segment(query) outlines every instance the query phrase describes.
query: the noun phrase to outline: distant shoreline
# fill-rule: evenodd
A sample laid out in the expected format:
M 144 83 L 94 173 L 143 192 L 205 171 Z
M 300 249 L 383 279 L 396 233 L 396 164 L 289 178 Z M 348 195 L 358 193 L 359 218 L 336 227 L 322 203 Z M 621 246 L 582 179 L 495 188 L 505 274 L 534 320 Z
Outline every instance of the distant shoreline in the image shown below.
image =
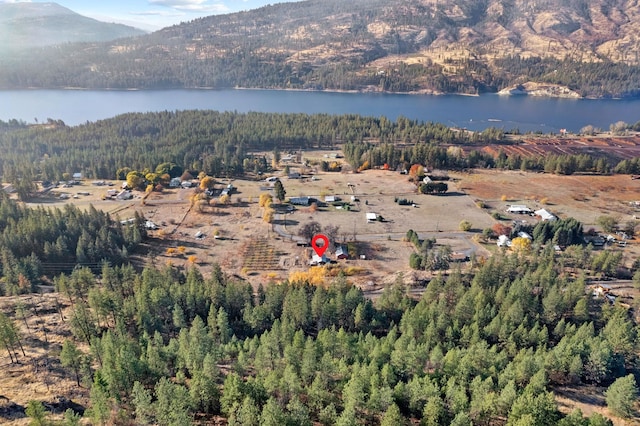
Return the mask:
M 180 90 L 207 91 L 232 90 L 299 92 L 322 93 L 367 94 L 396 95 L 425 96 L 453 96 L 476 97 L 483 95 L 520 96 L 555 99 L 601 100 L 633 100 L 640 99 L 640 96 L 612 97 L 573 96 L 531 93 L 524 91 L 513 91 L 513 87 L 506 88 L 496 92 L 485 92 L 477 94 L 467 93 L 445 92 L 432 91 L 427 89 L 409 92 L 402 92 L 371 90 L 366 90 L 314 89 L 280 88 L 246 87 L 242 86 L 228 87 L 177 87 L 155 88 L 96 88 L 64 86 L 66 87 L 45 87 L 7 88 L 0 88 L 0 92 L 19 91 L 52 91 L 56 90 L 65 91 L 125 92 L 154 92 Z

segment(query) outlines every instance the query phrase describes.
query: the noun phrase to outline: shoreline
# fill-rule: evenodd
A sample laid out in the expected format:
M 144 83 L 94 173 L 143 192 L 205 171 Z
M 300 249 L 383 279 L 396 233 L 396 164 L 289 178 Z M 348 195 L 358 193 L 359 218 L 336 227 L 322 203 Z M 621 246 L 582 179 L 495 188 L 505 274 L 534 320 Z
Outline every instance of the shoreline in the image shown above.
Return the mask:
M 425 89 L 417 91 L 407 92 L 400 92 L 371 90 L 361 89 L 363 90 L 317 89 L 279 88 L 249 87 L 240 86 L 228 87 L 180 87 L 158 88 L 141 88 L 137 87 L 125 88 L 97 88 L 67 86 L 63 87 L 45 87 L 7 88 L 0 88 L 0 92 L 39 91 L 67 91 L 71 92 L 75 91 L 100 92 L 154 92 L 183 90 L 190 91 L 219 91 L 228 90 L 261 91 L 301 92 L 320 93 L 363 94 L 396 95 L 421 96 L 432 96 L 436 97 L 445 96 L 479 97 L 483 95 L 495 95 L 507 97 L 527 97 L 557 99 L 582 100 L 639 100 L 640 96 L 612 97 L 574 96 L 531 93 L 528 91 L 513 91 L 513 87 L 507 88 L 494 92 L 471 93 L 449 92 L 441 92 Z

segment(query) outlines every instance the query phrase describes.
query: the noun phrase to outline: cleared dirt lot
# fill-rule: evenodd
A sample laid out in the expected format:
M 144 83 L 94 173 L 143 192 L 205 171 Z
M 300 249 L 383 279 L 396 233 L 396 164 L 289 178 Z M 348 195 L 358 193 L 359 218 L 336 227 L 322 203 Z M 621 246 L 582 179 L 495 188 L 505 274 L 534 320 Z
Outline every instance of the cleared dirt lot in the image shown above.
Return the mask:
M 337 243 L 354 243 L 356 256 L 338 264 L 359 271 L 348 278 L 357 284 L 381 285 L 394 281 L 401 271 L 407 281 L 419 281 L 429 275 L 409 270 L 408 259 L 414 247 L 402 240 L 407 230 L 412 229 L 423 237 L 435 237 L 438 243 L 451 246 L 453 251 L 488 256 L 495 244 L 483 247 L 473 241 L 473 236 L 497 222 L 490 214 L 499 212 L 509 225 L 510 219 L 537 222 L 535 217 L 505 214 L 508 204 L 525 204 L 532 209 L 545 208 L 560 217 L 574 217 L 585 224 L 585 230 L 596 226 L 596 219 L 602 215 L 613 215 L 623 224 L 640 214 L 631 203 L 640 200 L 640 180 L 633 180 L 628 176 L 563 176 L 515 171 L 478 170 L 462 173 L 449 173 L 449 193 L 440 196 L 418 194 L 415 185 L 404 175 L 392 171 L 368 170 L 361 173 L 316 172 L 313 179 L 289 179 L 278 172 L 288 197 L 310 196 L 322 202 L 326 196 L 335 196 L 350 204 L 349 210 L 339 209 L 329 203 L 316 209 L 298 205 L 291 213 L 278 207 L 273 225 L 263 221 L 264 210 L 258 204 L 259 194 L 273 190 L 263 175 L 260 181 L 248 179 L 218 180 L 218 189 L 231 183 L 235 188 L 229 204 L 223 206 L 216 197 L 209 203 L 191 203 L 195 189 L 170 189 L 153 193 L 143 201 L 141 192 L 129 201 L 102 200 L 103 196 L 110 187 L 87 184 L 52 191 L 47 197 L 34 201 L 43 205 L 59 207 L 71 202 L 83 209 L 93 205 L 122 219 L 132 218 L 136 211 L 160 226 L 149 233 L 151 237 L 143 252 L 132 259 L 139 264 L 163 265 L 169 263 L 185 268 L 197 263 L 206 275 L 214 263 L 219 263 L 225 272 L 263 284 L 289 278 L 291 271 L 307 271 L 312 249 L 296 245 L 297 235 L 303 226 L 311 221 L 338 227 Z M 638 244 L 632 241 L 623 249 L 626 263 L 631 263 L 639 254 Z M 472 232 L 459 232 L 459 224 L 463 219 L 472 223 Z M 386 220 L 368 223 L 365 213 L 376 213 Z M 394 198 L 404 198 L 414 202 L 416 207 L 398 205 Z M 58 194 L 63 191 L 78 197 L 60 200 Z M 323 158 L 323 152 L 307 153 L 310 158 Z M 292 171 L 299 169 L 293 164 Z
M 425 236 L 435 236 L 439 244 L 450 245 L 454 251 L 478 250 L 477 245 L 470 240 L 473 233 L 464 234 L 458 231 L 460 220 L 467 219 L 479 230 L 495 222 L 487 212 L 477 207 L 471 197 L 459 192 L 454 181 L 449 183 L 450 191 L 446 196 L 418 195 L 415 185 L 409 182 L 406 175 L 387 171 L 371 170 L 361 173 L 319 173 L 314 180 L 281 178 L 288 197 L 309 196 L 322 201 L 326 196 L 333 195 L 351 204 L 349 211 L 328 205 L 316 209 L 298 205 L 292 213 L 278 207 L 274 223 L 269 225 L 262 220 L 264 209 L 259 206 L 258 200 L 261 193 L 272 191 L 268 182 L 245 180 L 221 181 L 220 186 L 230 183 L 237 188 L 228 205 L 215 204 L 190 206 L 189 199 L 194 189 L 173 189 L 150 195 L 144 203 L 134 203 L 119 213 L 121 217 L 130 217 L 136 209 L 160 226 L 160 230 L 149 232 L 153 237 L 151 255 L 152 262 L 159 264 L 170 262 L 176 265 L 188 267 L 192 263 L 197 263 L 206 272 L 213 262 L 219 263 L 226 272 L 251 279 L 252 284 L 266 283 L 288 277 L 292 270 L 307 270 L 312 249 L 296 245 L 300 228 L 309 222 L 316 221 L 324 227 L 330 225 L 340 227 L 336 239 L 340 242 L 355 242 L 358 254 L 356 259 L 340 261 L 341 266 L 354 268 L 360 271 L 349 279 L 359 283 L 377 284 L 395 280 L 398 272 L 405 272 L 408 280 L 421 279 L 420 275 L 408 269 L 408 259 L 413 247 L 402 240 L 407 230 L 413 229 Z M 373 212 L 383 217 L 386 221 L 367 223 L 366 212 Z M 417 206 L 400 206 L 395 201 L 395 197 L 411 199 Z M 247 258 L 260 257 L 260 252 L 265 254 L 254 262 L 247 262 Z M 198 231 L 204 235 L 200 240 L 195 237 Z M 264 247 L 257 253 L 254 246 Z M 254 265 L 264 265 L 264 271 Z M 352 194 L 358 201 L 351 201 Z
M 588 175 L 577 175 L 565 176 L 540 173 L 531 173 L 516 171 L 474 170 L 464 174 L 453 174 L 459 181 L 460 189 L 475 199 L 485 201 L 492 209 L 504 211 L 509 204 L 525 204 L 534 209 L 544 208 L 561 217 L 573 217 L 579 220 L 585 225 L 585 229 L 596 224 L 596 219 L 603 215 L 612 215 L 622 222 L 633 219 L 634 214 L 640 217 L 640 209 L 629 204 L 640 200 L 640 180 L 633 180 L 627 175 L 598 176 Z

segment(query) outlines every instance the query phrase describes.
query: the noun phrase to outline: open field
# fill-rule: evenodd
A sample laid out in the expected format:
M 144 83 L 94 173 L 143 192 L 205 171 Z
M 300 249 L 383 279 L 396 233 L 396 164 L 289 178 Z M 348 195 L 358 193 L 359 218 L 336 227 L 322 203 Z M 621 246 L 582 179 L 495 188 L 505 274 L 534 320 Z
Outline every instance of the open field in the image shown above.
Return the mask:
M 632 220 L 634 215 L 640 215 L 630 203 L 640 200 L 640 181 L 631 179 L 628 175 L 596 176 L 586 175 L 577 175 L 565 176 L 541 173 L 533 173 L 517 171 L 473 170 L 468 173 L 451 175 L 460 179 L 459 184 L 461 190 L 478 200 L 484 201 L 496 210 L 503 211 L 511 204 L 525 204 L 534 209 L 545 208 L 560 217 L 573 217 L 581 221 L 587 229 L 595 226 L 597 217 L 604 215 L 611 215 L 618 218 L 621 222 Z
M 361 173 L 315 172 L 313 179 L 288 179 L 279 171 L 272 175 L 280 177 L 288 198 L 306 196 L 322 201 L 327 196 L 333 196 L 350 204 L 349 210 L 337 208 L 328 203 L 316 209 L 297 205 L 291 212 L 275 203 L 276 215 L 272 224 L 265 223 L 262 218 L 264 211 L 257 202 L 261 193 L 272 191 L 272 184 L 265 181 L 265 175 L 258 179 L 218 180 L 218 188 L 230 183 L 236 188 L 229 204 L 220 204 L 215 197 L 208 203 L 191 203 L 196 190 L 176 188 L 152 193 L 144 200 L 139 192 L 131 201 L 102 200 L 108 188 L 84 184 L 65 190 L 71 193 L 90 193 L 61 201 L 54 192 L 47 199 L 33 200 L 47 206 L 61 206 L 70 202 L 84 209 L 91 205 L 124 219 L 133 217 L 136 211 L 159 226 L 159 230 L 149 231 L 151 237 L 144 253 L 133 258 L 137 265 L 150 264 L 161 265 L 170 263 L 183 268 L 197 263 L 206 275 L 215 262 L 227 273 L 251 280 L 255 285 L 286 279 L 292 271 L 306 271 L 313 250 L 298 245 L 300 228 L 314 220 L 321 225 L 338 227 L 334 242 L 353 244 L 356 254 L 349 260 L 341 260 L 340 265 L 353 267 L 363 272 L 349 278 L 356 284 L 381 285 L 394 281 L 401 272 L 407 281 L 420 281 L 430 274 L 409 270 L 408 259 L 414 247 L 403 240 L 407 230 L 412 229 L 425 238 L 434 236 L 439 244 L 447 244 L 455 251 L 487 257 L 495 245 L 483 246 L 474 241 L 473 236 L 497 222 L 491 215 L 499 212 L 508 225 L 510 220 L 524 220 L 535 225 L 538 218 L 505 214 L 509 204 L 525 204 L 533 210 L 545 208 L 559 217 L 574 217 L 584 223 L 584 229 L 597 228 L 596 221 L 600 215 L 613 215 L 623 224 L 640 215 L 630 203 L 640 200 L 640 180 L 631 180 L 628 175 L 598 176 L 575 175 L 565 176 L 517 171 L 477 170 L 466 172 L 450 172 L 449 193 L 440 196 L 418 194 L 415 185 L 404 175 L 392 171 L 368 170 Z M 640 253 L 640 246 L 632 241 L 624 249 L 625 263 L 630 264 Z M 325 151 L 304 153 L 306 158 L 315 161 L 323 158 Z M 383 217 L 385 221 L 367 222 L 365 213 L 375 213 Z M 472 224 L 471 232 L 459 232 L 459 224 L 464 219 Z M 416 206 L 395 204 L 395 198 L 404 198 L 414 202 Z M 292 171 L 299 170 L 299 165 L 291 164 Z M 195 238 L 200 232 L 204 238 Z
M 252 281 L 267 282 L 288 277 L 291 270 L 306 270 L 312 249 L 297 245 L 299 230 L 307 223 L 315 221 L 325 227 L 329 225 L 338 227 L 336 242 L 355 242 L 359 250 L 355 260 L 340 261 L 369 272 L 353 280 L 375 283 L 393 281 L 397 272 L 408 272 L 408 259 L 413 247 L 402 240 L 407 230 L 413 229 L 423 235 L 434 235 L 440 244 L 447 244 L 457 251 L 481 250 L 470 239 L 471 235 L 458 232 L 459 221 L 466 219 L 478 230 L 491 225 L 494 221 L 486 212 L 476 207 L 470 197 L 456 190 L 456 184 L 451 181 L 449 194 L 442 196 L 417 195 L 415 186 L 403 175 L 389 171 L 372 170 L 362 173 L 318 173 L 315 180 L 281 179 L 288 196 L 309 196 L 321 200 L 329 194 L 351 203 L 350 211 L 327 205 L 315 209 L 298 205 L 292 213 L 278 207 L 272 226 L 262 220 L 263 210 L 258 204 L 259 194 L 271 190 L 265 181 L 235 180 L 230 182 L 237 188 L 229 205 L 195 206 L 187 211 L 189 194 L 194 190 L 177 189 L 152 194 L 143 205 L 131 206 L 161 226 L 161 230 L 152 233 L 157 248 L 154 252 L 157 262 L 187 263 L 188 256 L 195 256 L 205 271 L 210 262 L 218 262 L 226 272 L 243 276 L 251 270 Z M 247 246 L 265 240 L 269 242 L 270 261 L 260 276 L 255 265 L 247 262 Z M 368 223 L 365 216 L 368 211 L 384 217 L 385 221 Z M 401 206 L 395 203 L 395 197 L 411 199 L 417 206 Z M 169 247 L 186 247 L 181 256 L 166 255 Z M 198 231 L 207 237 L 200 240 L 193 238 Z M 120 213 L 121 217 L 133 215 L 127 209 Z M 273 254 L 278 254 L 279 260 L 274 263 Z M 451 215 L 452 211 L 461 212 L 460 215 Z M 358 201 L 350 202 L 352 194 Z M 253 248 L 249 255 L 256 257 Z M 359 255 L 365 255 L 366 259 L 360 260 Z

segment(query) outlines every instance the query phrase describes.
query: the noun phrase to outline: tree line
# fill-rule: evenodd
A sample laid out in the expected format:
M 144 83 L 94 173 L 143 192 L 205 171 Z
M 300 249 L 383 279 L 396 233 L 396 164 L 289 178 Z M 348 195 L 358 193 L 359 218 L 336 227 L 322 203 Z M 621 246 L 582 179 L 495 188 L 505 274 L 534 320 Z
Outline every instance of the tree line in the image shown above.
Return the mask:
M 11 295 L 33 291 L 44 275 L 53 276 L 63 272 L 69 272 L 77 266 L 85 265 L 99 271 L 102 261 L 116 265 L 128 262 L 128 255 L 146 234 L 143 219 L 136 215 L 135 222 L 130 225 L 123 225 L 108 214 L 97 210 L 92 205 L 86 212 L 68 204 L 62 209 L 28 208 L 16 203 L 1 192 L 0 199 L 0 295 Z
M 22 200 L 37 190 L 35 181 L 52 182 L 70 179 L 73 173 L 80 172 L 89 179 L 128 179 L 129 173 L 140 186 L 146 182 L 156 185 L 163 176 L 180 176 L 177 170 L 190 172 L 194 177 L 202 173 L 211 176 L 233 176 L 270 171 L 270 165 L 263 153 L 270 150 L 275 152 L 342 148 L 347 162 L 357 171 L 364 166 L 406 171 L 414 164 L 421 164 L 430 169 L 454 169 L 495 167 L 567 174 L 579 172 L 598 173 L 638 173 L 638 159 L 617 159 L 585 154 L 523 157 L 499 152 L 495 157 L 481 150 L 482 145 L 492 143 L 507 143 L 504 130 L 490 127 L 481 132 L 464 132 L 449 128 L 439 123 L 416 121 L 401 116 L 394 122 L 385 117 L 365 117 L 357 115 L 245 113 L 206 111 L 130 113 L 105 120 L 73 127 L 66 126 L 63 122 L 49 119 L 46 125 L 28 125 L 16 121 L 0 124 L 0 151 L 0 172 L 5 182 L 11 183 Z
M 154 113 L 131 113 L 100 121 L 72 127 L 63 124 L 21 127 L 12 131 L 0 133 L 0 148 L 4 154 L 0 158 L 0 172 L 6 181 L 17 184 L 23 181 L 42 180 L 55 181 L 67 178 L 76 172 L 82 172 L 85 177 L 97 179 L 114 179 L 118 171 L 125 168 L 146 174 L 157 169 L 160 164 L 173 163 L 185 170 L 203 171 L 210 176 L 240 175 L 246 171 L 264 171 L 268 166 L 264 159 L 251 153 L 268 150 L 294 150 L 334 148 L 345 142 L 357 143 L 372 140 L 388 143 L 411 142 L 467 143 L 467 136 L 453 131 L 440 124 L 410 120 L 402 117 L 395 122 L 383 117 L 365 117 L 357 115 L 241 113 L 208 111 L 165 112 Z

